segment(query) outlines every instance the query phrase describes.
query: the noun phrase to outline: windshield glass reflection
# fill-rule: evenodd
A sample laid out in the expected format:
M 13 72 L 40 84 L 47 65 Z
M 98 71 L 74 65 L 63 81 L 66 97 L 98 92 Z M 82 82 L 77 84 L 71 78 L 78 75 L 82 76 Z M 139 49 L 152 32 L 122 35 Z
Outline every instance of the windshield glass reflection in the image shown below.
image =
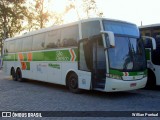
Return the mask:
M 119 36 L 115 36 L 115 48 L 112 48 L 108 49 L 109 54 L 109 58 L 110 68 L 114 69 L 118 69 L 124 71 L 129 71 L 134 70 L 138 71 L 146 69 L 145 54 L 144 48 L 141 40 L 140 39 L 125 37 Z

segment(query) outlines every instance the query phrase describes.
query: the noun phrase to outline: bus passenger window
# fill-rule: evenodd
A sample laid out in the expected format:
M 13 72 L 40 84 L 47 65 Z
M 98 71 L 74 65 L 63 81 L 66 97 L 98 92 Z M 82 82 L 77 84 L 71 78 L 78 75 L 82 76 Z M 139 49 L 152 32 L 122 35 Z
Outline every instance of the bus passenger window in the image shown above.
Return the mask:
M 22 49 L 23 52 L 30 51 L 32 50 L 32 36 L 24 38 L 22 38 L 23 42 Z M 20 42 L 20 44 L 21 44 L 21 43 Z
M 46 33 L 39 33 L 41 34 L 34 35 L 33 38 L 32 50 L 43 50 L 44 48 L 45 34 Z
M 16 39 L 15 52 L 21 52 L 22 51 L 22 47 L 23 41 L 22 39 L 18 39 L 17 41 Z
M 47 34 L 45 42 L 45 49 L 55 48 L 59 47 L 60 35 L 60 30 L 52 30 L 54 31 L 49 31 Z
M 15 41 L 9 41 L 7 45 L 7 47 L 8 53 L 12 53 L 15 52 Z
M 79 36 L 78 25 L 74 25 L 76 26 L 67 27 L 63 29 L 62 28 L 61 41 L 61 45 L 62 47 L 77 46 L 77 42 L 79 38 Z
M 100 22 L 98 21 L 89 21 L 91 22 L 86 22 L 82 23 L 82 38 L 88 38 L 95 35 L 99 35 L 100 33 L 101 27 L 100 26 Z

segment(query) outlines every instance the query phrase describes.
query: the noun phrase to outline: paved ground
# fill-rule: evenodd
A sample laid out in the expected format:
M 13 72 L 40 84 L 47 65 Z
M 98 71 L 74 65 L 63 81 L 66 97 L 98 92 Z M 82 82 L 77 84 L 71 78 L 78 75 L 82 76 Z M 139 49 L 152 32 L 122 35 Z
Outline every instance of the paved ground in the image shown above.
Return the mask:
M 0 111 L 160 111 L 160 88 L 159 88 L 155 90 L 138 90 L 126 92 L 109 93 L 105 93 L 93 91 L 86 91 L 85 90 L 83 94 L 76 94 L 70 93 L 66 87 L 58 85 L 41 82 L 39 82 L 28 80 L 25 82 L 20 82 L 12 81 L 9 77 L 4 75 L 2 71 L 0 71 Z M 84 119 L 86 120 L 91 119 L 110 119 L 108 120 L 117 119 L 129 119 L 133 120 L 136 119 L 140 119 L 139 117 L 125 118 L 119 117 L 121 118 L 115 118 L 117 117 L 112 118 L 104 117 L 106 118 L 98 117 L 82 117 L 84 118 L 76 117 L 72 118 L 68 117 L 55 117 L 54 119 L 69 119 L 67 120 L 74 119 L 72 120 L 79 119 L 77 120 Z M 153 120 L 154 119 L 158 119 L 157 117 L 151 118 L 145 118 L 141 117 L 141 119 L 149 119 Z M 52 119 L 54 118 L 43 118 L 46 119 Z

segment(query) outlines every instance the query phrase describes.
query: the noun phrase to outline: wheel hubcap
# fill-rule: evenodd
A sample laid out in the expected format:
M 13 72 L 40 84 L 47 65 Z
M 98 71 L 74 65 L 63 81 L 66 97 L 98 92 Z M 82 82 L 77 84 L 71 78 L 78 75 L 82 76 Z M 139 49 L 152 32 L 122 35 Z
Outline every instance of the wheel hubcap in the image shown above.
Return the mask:
M 70 84 L 71 88 L 76 88 L 76 80 L 77 79 L 73 78 L 70 80 Z

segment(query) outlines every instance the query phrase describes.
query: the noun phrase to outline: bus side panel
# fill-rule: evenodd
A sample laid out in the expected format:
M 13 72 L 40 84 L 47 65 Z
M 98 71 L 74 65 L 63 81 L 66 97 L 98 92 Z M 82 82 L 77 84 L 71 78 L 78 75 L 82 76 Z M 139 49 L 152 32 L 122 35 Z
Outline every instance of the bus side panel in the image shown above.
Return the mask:
M 69 62 L 71 63 L 67 62 L 66 63 L 62 63 L 62 82 L 61 84 L 65 85 L 66 83 L 66 77 L 68 73 L 72 71 L 76 73 L 78 76 L 78 84 L 79 88 L 89 90 L 91 87 L 91 72 L 81 71 L 78 70 L 78 63 L 76 62 Z
M 91 89 L 91 82 L 92 84 L 91 76 L 91 72 L 83 71 L 79 70 L 78 73 L 79 78 L 78 85 L 79 83 L 79 88 L 89 90 Z
M 53 83 L 62 84 L 61 80 L 62 76 L 61 75 L 61 71 L 63 70 L 61 66 L 61 62 L 49 62 L 47 63 L 48 69 L 47 67 L 46 73 L 48 77 L 47 82 Z
M 32 61 L 30 67 L 31 65 L 31 71 L 29 72 L 33 72 L 31 74 L 31 78 L 36 80 L 43 81 L 47 81 L 47 63 L 38 61 L 34 61 L 33 63 Z
M 76 73 L 78 76 L 77 69 L 78 69 L 77 65 L 78 67 L 77 62 L 63 62 L 62 65 L 62 79 L 61 84 L 66 85 L 66 77 L 69 72 L 72 71 Z

